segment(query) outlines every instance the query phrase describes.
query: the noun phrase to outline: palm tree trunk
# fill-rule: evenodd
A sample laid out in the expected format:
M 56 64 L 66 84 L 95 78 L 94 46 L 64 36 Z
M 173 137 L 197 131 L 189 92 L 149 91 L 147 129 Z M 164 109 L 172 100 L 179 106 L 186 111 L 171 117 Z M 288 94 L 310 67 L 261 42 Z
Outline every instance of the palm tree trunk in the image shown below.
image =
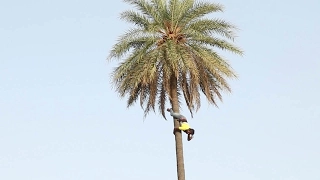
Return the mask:
M 182 136 L 181 132 L 176 132 L 175 134 L 176 156 L 177 168 L 177 172 L 178 180 L 185 180 L 185 173 L 184 164 L 183 149 Z M 174 112 L 179 112 L 179 105 L 177 87 L 177 80 L 175 76 L 173 74 L 170 79 L 170 85 L 171 93 L 170 91 L 172 109 L 173 109 Z M 174 119 L 174 127 L 179 127 L 179 122 Z

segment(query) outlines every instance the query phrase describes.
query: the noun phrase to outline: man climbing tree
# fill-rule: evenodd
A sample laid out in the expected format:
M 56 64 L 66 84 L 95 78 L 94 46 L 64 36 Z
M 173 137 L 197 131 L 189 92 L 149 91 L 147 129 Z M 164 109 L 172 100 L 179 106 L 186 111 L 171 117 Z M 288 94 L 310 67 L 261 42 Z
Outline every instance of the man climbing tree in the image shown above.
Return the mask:
M 177 113 L 173 112 L 172 108 L 168 108 L 167 111 L 171 113 L 170 114 L 175 120 L 179 121 L 180 125 L 179 127 L 174 127 L 173 134 L 175 134 L 175 132 L 180 131 L 180 130 L 185 132 L 188 136 L 187 140 L 190 141 L 193 137 L 195 130 L 191 128 L 190 127 L 190 126 L 187 121 L 187 120 L 184 116 L 179 113 Z

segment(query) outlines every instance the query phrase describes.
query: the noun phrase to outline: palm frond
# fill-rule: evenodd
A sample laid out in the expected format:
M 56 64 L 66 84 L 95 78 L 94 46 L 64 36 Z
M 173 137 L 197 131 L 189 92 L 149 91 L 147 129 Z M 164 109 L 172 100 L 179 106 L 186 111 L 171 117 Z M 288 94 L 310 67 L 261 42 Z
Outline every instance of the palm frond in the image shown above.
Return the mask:
M 212 3 L 206 2 L 196 2 L 198 3 L 194 3 L 193 7 L 186 12 L 183 18 L 180 22 L 184 24 L 186 24 L 191 21 L 195 20 L 204 16 L 210 13 L 216 12 L 218 11 L 222 12 L 223 10 L 223 6 L 219 4 Z
M 186 27 L 186 29 L 191 29 L 198 32 L 199 33 L 206 35 L 212 36 L 213 35 L 220 35 L 229 39 L 234 40 L 235 37 L 234 32 L 236 28 L 235 26 L 225 21 L 217 19 L 198 19 L 194 21 L 189 23 Z
M 146 17 L 146 16 L 134 11 L 130 10 L 129 11 L 125 11 L 120 14 L 121 19 L 125 20 L 126 21 L 134 24 L 135 25 L 144 29 L 148 29 L 149 24 L 151 24 L 150 20 Z

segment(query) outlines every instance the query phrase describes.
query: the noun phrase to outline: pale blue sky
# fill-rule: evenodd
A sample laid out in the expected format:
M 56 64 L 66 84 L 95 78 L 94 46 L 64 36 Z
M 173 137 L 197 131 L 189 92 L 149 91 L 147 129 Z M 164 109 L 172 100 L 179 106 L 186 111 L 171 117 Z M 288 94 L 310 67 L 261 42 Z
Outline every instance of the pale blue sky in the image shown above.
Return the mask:
M 138 105 L 128 110 L 125 99 L 119 99 L 116 93 L 111 88 L 109 75 L 117 62 L 107 63 L 106 58 L 117 37 L 130 26 L 119 20 L 119 13 L 130 8 L 121 1 L 94 0 L 90 1 L 78 0 L 36 0 L 26 1 L 18 0 L 6 1 L 2 0 L 0 6 L 0 180 L 7 180 L 172 180 L 176 179 L 176 170 L 172 121 L 165 121 L 157 114 L 152 114 L 143 121 L 143 113 Z M 233 88 L 233 95 L 225 94 L 219 109 L 209 106 L 204 101 L 200 111 L 191 119 L 186 109 L 182 111 L 196 131 L 194 140 L 187 142 L 184 135 L 186 180 L 210 179 L 225 180 L 320 180 L 320 174 L 320 94 L 320 65 L 319 61 L 320 53 L 320 0 L 290 1 L 263 1 L 249 0 L 237 1 L 225 0 L 220 2 L 226 7 L 225 12 L 214 15 L 225 19 L 237 25 L 240 29 L 236 43 L 246 51 L 242 58 L 231 54 L 225 54 L 239 75 L 239 80 L 230 81 Z

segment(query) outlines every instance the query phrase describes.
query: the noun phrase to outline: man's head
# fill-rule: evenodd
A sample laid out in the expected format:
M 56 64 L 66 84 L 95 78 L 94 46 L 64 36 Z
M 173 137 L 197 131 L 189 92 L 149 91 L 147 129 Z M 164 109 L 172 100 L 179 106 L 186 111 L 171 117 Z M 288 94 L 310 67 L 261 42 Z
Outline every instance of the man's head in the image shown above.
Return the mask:
M 194 135 L 195 131 L 194 129 L 190 128 L 189 130 L 190 134 Z
M 188 137 L 187 140 L 189 141 L 193 139 L 193 137 L 195 130 L 191 128 L 187 130 Z
M 194 135 L 195 131 L 194 129 L 190 128 L 187 130 L 186 129 L 186 133 L 189 134 Z

